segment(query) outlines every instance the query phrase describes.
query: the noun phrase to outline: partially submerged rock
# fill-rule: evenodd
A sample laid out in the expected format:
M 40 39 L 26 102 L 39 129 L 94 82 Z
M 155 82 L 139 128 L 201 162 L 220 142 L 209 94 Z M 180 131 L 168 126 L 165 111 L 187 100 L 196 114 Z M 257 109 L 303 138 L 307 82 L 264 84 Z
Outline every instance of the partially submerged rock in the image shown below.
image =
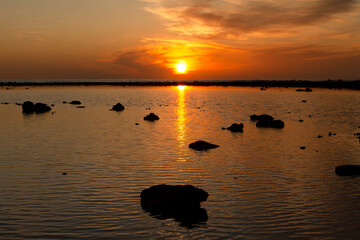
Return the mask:
M 199 151 L 211 149 L 219 147 L 219 145 L 208 143 L 209 142 L 198 140 L 200 141 L 197 141 L 193 143 L 189 144 L 189 148 L 195 149 L 195 150 Z
M 256 123 L 256 127 L 269 128 L 277 128 L 279 129 L 284 128 L 284 124 L 285 125 L 283 121 L 279 120 L 274 120 L 270 121 L 259 121 Z
M 308 88 L 304 89 L 296 89 L 296 91 L 301 92 L 312 92 L 312 89 Z
M 345 176 L 360 175 L 360 165 L 340 165 L 342 166 L 337 166 L 335 169 L 335 173 L 340 176 Z
M 243 124 L 243 123 L 238 124 L 236 123 L 233 124 L 229 127 L 226 129 L 232 132 L 243 132 L 244 125 Z
M 253 114 L 255 115 L 251 115 L 250 118 L 253 121 L 271 121 L 275 119 L 271 116 L 266 114 L 259 115 Z
M 121 111 L 125 110 L 125 107 L 120 103 L 118 103 L 114 105 L 113 106 L 111 110 L 114 111 Z
M 156 115 L 154 113 L 150 113 L 150 114 L 144 117 L 144 120 L 151 121 L 159 120 L 160 118 Z
M 175 220 L 180 222 L 184 225 L 189 227 L 193 224 L 201 222 L 206 222 L 208 218 L 207 213 L 205 209 L 200 208 L 200 203 L 207 200 L 209 194 L 205 191 L 199 188 L 197 188 L 191 185 L 156 185 L 142 191 L 140 195 L 141 199 L 141 205 L 143 209 L 162 219 L 174 218 Z
M 81 105 L 81 102 L 77 100 L 73 100 L 75 101 L 72 101 L 68 104 L 77 105 Z
M 43 103 L 37 103 L 35 104 L 30 101 L 25 101 L 22 105 L 23 113 L 27 114 L 36 113 L 43 113 L 51 111 L 51 107 Z

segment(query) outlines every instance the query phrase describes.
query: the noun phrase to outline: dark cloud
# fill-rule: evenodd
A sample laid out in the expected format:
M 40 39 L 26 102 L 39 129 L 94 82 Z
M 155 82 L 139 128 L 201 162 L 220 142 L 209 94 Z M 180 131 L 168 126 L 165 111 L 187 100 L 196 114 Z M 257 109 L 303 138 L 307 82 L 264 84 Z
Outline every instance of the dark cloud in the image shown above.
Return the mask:
M 303 1 L 274 1 L 270 0 L 246 1 L 242 4 L 229 0 L 189 0 L 181 4 L 171 0 L 152 0 L 152 6 L 151 11 L 164 17 L 171 21 L 170 28 L 190 35 L 204 36 L 231 34 L 237 35 L 243 33 L 248 33 L 260 31 L 283 31 L 287 29 L 296 27 L 314 25 L 332 20 L 335 16 L 339 16 L 339 14 L 349 12 L 357 8 L 357 0 L 325 0 Z M 201 29 L 204 29 L 203 33 Z

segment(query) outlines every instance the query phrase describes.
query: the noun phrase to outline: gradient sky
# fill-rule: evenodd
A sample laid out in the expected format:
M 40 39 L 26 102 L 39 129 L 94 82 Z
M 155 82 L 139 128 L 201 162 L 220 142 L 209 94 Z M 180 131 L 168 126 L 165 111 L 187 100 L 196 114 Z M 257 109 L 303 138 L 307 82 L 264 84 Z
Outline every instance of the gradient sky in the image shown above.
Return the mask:
M 360 0 L 301 0 L 297 1 L 279 0 L 84 0 L 0 0 L 0 79 L 84 79 L 88 78 L 157 79 L 322 79 L 360 79 Z M 181 61 L 186 62 L 188 69 L 187 74 L 176 74 L 175 65 Z

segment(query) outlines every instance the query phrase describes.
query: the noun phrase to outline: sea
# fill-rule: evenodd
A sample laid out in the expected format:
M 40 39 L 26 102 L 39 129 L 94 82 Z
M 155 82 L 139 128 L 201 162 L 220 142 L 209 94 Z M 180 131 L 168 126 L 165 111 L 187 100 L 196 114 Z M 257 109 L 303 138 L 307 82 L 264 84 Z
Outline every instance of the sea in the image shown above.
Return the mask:
M 123 239 L 360 239 L 360 176 L 337 176 L 334 167 L 346 164 L 360 164 L 360 140 L 354 134 L 360 132 L 360 90 L 346 90 L 314 88 L 312 92 L 297 91 L 293 88 L 280 88 L 272 87 L 262 91 L 258 87 L 188 86 L 23 86 L 11 87 L 1 86 L 0 91 L 0 172 L 0 239 L 9 240 L 32 239 L 84 239 L 88 240 Z M 201 207 L 206 210 L 207 219 L 187 225 L 173 218 L 160 217 L 141 208 L 140 195 L 143 190 L 158 184 L 179 185 L 191 185 L 204 190 L 209 194 L 208 200 L 201 203 Z M 253 114 L 268 114 L 286 123 L 283 129 L 259 128 L 249 117 Z M 39 114 L 23 114 L 21 104 L 25 101 L 45 103 L 52 107 L 50 112 Z M 207 151 L 197 151 L 189 148 L 189 144 L 198 140 L 203 140 L 221 146 Z M 243 123 L 244 131 L 234 133 L 225 129 L 234 123 Z M 158 115 L 160 120 L 152 122 L 144 121 L 144 116 L 150 113 Z M 117 102 L 126 106 L 122 112 L 109 111 Z M 68 103 L 74 100 L 81 101 L 82 108 Z

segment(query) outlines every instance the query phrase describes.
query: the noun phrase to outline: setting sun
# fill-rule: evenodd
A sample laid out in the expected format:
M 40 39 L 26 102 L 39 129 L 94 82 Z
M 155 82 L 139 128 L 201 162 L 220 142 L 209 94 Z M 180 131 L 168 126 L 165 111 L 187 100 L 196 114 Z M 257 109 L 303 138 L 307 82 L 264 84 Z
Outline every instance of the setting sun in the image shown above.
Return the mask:
M 185 62 L 180 62 L 176 64 L 176 71 L 179 73 L 185 73 L 187 70 L 187 66 Z

